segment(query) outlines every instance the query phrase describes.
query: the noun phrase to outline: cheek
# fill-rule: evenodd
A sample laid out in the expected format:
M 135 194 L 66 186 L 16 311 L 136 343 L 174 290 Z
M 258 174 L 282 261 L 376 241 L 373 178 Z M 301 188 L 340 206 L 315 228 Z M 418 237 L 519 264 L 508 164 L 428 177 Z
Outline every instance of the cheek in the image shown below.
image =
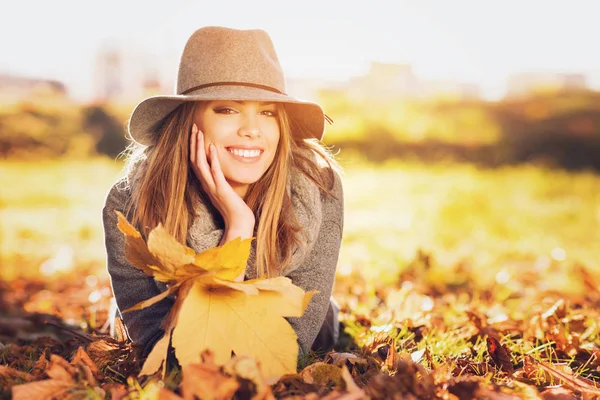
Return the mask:
M 279 141 L 281 137 L 279 125 L 275 122 L 270 124 L 265 132 L 264 132 L 267 140 L 271 148 L 275 149 L 276 150 L 278 146 Z

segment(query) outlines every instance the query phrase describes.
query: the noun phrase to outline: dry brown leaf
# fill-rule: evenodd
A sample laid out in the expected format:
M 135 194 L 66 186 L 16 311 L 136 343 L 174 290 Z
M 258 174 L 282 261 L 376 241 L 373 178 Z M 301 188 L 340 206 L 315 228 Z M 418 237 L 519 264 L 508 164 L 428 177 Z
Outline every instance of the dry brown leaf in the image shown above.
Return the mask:
M 502 345 L 500 343 L 498 340 L 492 337 L 488 337 L 486 340 L 487 344 L 487 348 L 491 358 L 496 367 L 507 373 L 511 374 L 514 372 L 514 368 L 512 362 L 509 349 Z
M 128 341 L 128 337 L 126 328 L 122 318 L 118 317 L 116 317 L 114 321 L 114 335 L 115 333 L 117 343 L 121 344 L 126 342 Z
M 85 390 L 90 387 L 96 392 L 104 396 L 104 391 L 96 386 L 97 382 L 90 366 L 96 366 L 85 353 L 81 347 L 74 358 L 72 365 L 61 357 L 56 355 L 52 354 L 50 358 L 50 362 L 46 372 L 51 379 L 35 382 L 28 383 L 21 385 L 13 386 L 12 393 L 14 399 L 25 399 L 66 398 L 66 391 L 72 392 L 79 390 Z M 77 369 L 83 372 L 83 382 L 77 382 Z
M 183 370 L 181 388 L 184 400 L 193 400 L 197 397 L 198 398 L 210 400 L 227 400 L 231 399 L 239 387 L 237 380 L 232 377 L 224 375 L 220 370 L 218 366 L 211 362 L 206 362 L 202 364 L 189 364 Z
M 252 398 L 254 400 L 275 400 L 270 388 L 270 387 L 262 373 L 258 363 L 254 358 L 245 356 L 237 356 L 232 358 L 229 362 L 222 367 L 223 372 L 235 378 L 241 378 L 249 381 L 253 383 L 256 391 Z
M 46 373 L 45 372 L 45 371 L 49 364 L 49 363 L 46 357 L 47 349 L 47 347 L 40 356 L 36 362 L 33 367 L 32 373 L 35 377 L 39 377 Z
M 47 375 L 52 379 L 66 382 L 70 382 L 72 385 L 75 381 L 75 377 L 77 373 L 75 367 L 74 367 L 61 357 L 56 355 L 52 354 L 50 358 L 50 364 L 46 371 Z
M 64 398 L 62 395 L 68 390 L 72 388 L 73 384 L 69 382 L 52 379 L 46 380 L 29 383 L 12 387 L 12 396 L 13 400 L 54 399 Z
M 538 364 L 542 369 L 551 375 L 558 380 L 562 382 L 567 386 L 574 390 L 587 394 L 596 396 L 600 396 L 600 388 L 593 385 L 580 378 L 568 373 L 562 371 L 550 364 L 542 361 L 532 360 L 533 362 Z
M 113 382 L 102 385 L 102 389 L 106 392 L 108 392 L 111 400 L 124 400 L 128 394 L 128 390 L 125 384 Z
M 343 390 L 345 384 L 343 384 L 344 380 L 342 376 L 342 369 L 334 365 L 323 363 L 325 362 L 316 362 L 303 369 L 299 374 L 303 381 L 310 384 L 315 384 L 319 386 L 333 386 Z
M 13 386 L 16 381 L 22 381 L 29 382 L 35 380 L 35 376 L 15 369 L 4 365 L 0 365 L 0 383 L 1 387 L 9 387 Z
M 98 368 L 102 369 L 107 365 L 117 360 L 122 356 L 129 353 L 131 351 L 131 347 L 123 342 L 119 342 L 109 337 L 105 337 L 93 341 L 86 346 L 86 352 Z
M 578 397 L 575 396 L 573 392 L 563 387 L 556 387 L 552 388 L 549 388 L 541 392 L 541 396 L 543 400 L 576 400 Z
M 92 373 L 99 379 L 102 376 L 96 364 L 90 357 L 82 347 L 79 347 L 71 363 L 71 364 L 75 364 L 80 363 L 88 367 Z

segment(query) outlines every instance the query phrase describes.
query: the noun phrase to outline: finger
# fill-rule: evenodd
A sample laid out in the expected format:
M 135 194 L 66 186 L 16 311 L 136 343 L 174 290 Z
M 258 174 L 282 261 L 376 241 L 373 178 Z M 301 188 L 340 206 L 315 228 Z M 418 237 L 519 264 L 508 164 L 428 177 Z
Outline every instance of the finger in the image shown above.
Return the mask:
M 193 124 L 191 136 L 190 134 L 190 160 L 193 166 L 195 167 L 196 159 L 196 152 L 197 132 L 197 128 L 196 124 Z
M 203 179 L 210 189 L 214 188 L 215 184 L 210 167 L 209 167 L 206 155 L 205 147 L 204 142 L 204 136 L 202 132 L 198 130 L 197 138 L 196 151 L 196 165 Z
M 209 148 L 210 148 L 211 168 L 214 181 L 217 186 L 221 185 L 226 182 L 225 178 L 223 174 L 217 154 L 216 148 L 214 144 L 211 144 Z

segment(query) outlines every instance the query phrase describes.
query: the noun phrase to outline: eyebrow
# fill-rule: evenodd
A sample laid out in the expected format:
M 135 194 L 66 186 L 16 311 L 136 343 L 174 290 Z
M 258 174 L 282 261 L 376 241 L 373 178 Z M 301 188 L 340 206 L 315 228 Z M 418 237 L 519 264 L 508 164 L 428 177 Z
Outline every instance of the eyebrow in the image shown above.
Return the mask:
M 243 105 L 249 102 L 247 101 L 243 101 L 233 100 L 229 100 L 235 103 Z M 273 102 L 266 103 L 262 102 L 258 102 L 261 103 L 261 106 L 269 106 L 274 105 L 277 103 Z M 226 101 L 228 100 L 224 100 L 222 101 Z

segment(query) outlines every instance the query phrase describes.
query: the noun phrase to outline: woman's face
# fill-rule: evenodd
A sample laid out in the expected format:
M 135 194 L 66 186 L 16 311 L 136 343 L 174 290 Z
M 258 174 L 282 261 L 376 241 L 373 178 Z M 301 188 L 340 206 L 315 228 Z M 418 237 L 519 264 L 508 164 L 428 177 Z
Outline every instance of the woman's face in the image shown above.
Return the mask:
M 276 104 L 252 101 L 217 100 L 204 103 L 197 108 L 194 117 L 194 121 L 198 128 L 204 135 L 207 158 L 210 143 L 214 144 L 223 173 L 226 179 L 236 192 L 242 196 L 246 193 L 249 185 L 259 180 L 270 166 L 275 156 L 280 136 Z

